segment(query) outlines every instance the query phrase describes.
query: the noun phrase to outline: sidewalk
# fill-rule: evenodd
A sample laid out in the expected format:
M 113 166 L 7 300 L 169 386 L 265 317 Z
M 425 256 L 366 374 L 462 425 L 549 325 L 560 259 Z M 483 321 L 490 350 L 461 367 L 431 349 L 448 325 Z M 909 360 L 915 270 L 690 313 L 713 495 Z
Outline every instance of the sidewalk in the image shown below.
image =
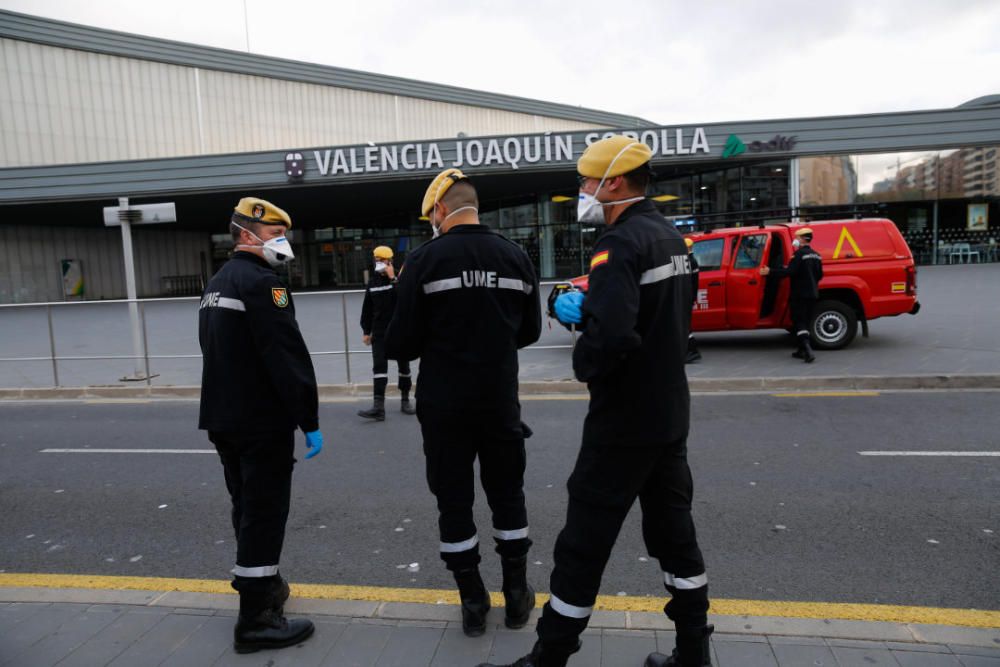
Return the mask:
M 472 639 L 463 636 L 455 605 L 341 600 L 291 599 L 287 613 L 307 615 L 316 623 L 316 634 L 299 647 L 239 656 L 230 647 L 238 600 L 235 595 L 184 592 L 23 587 L 0 589 L 0 666 L 93 666 L 296 665 L 403 667 L 472 667 L 485 660 L 509 662 L 526 653 L 534 642 L 533 623 L 521 631 L 503 629 L 501 609 L 491 611 L 492 624 L 484 637 Z M 753 616 L 714 616 L 713 664 L 719 667 L 870 665 L 1000 667 L 1000 629 L 896 623 Z M 670 652 L 674 639 L 662 614 L 596 611 L 584 639 L 583 649 L 569 662 L 572 667 L 639 667 L 650 651 Z

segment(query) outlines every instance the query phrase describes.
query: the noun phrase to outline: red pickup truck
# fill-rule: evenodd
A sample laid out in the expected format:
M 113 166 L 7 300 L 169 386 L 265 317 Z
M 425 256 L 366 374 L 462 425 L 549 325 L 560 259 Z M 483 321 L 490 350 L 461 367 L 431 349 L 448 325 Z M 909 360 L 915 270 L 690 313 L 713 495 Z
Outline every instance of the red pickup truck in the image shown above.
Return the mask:
M 893 222 L 887 219 L 851 219 L 808 223 L 815 233 L 811 247 L 822 256 L 824 276 L 819 285 L 819 298 L 813 313 L 810 330 L 814 345 L 821 349 L 840 349 L 850 344 L 855 337 L 859 322 L 866 337 L 869 321 L 881 317 L 917 313 L 920 307 L 916 294 L 916 267 L 911 251 Z M 789 280 L 759 274 L 764 263 L 772 268 L 788 264 L 793 252 L 792 241 L 795 230 L 808 225 L 801 223 L 786 223 L 763 226 L 720 229 L 687 235 L 694 243 L 692 251 L 700 267 L 699 289 L 692 316 L 692 331 L 699 332 L 758 329 L 788 329 L 792 326 L 788 306 Z M 569 281 L 575 288 L 587 291 L 587 275 Z

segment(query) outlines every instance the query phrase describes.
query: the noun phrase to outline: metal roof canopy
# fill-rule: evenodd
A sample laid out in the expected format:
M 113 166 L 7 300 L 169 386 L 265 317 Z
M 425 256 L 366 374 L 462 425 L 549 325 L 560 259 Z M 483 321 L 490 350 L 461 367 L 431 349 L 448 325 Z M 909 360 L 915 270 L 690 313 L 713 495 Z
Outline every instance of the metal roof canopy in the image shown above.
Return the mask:
M 342 147 L 329 147 L 161 159 L 0 169 L 0 204 L 108 199 L 126 196 L 137 198 L 219 192 L 247 192 L 290 188 L 304 190 L 319 186 L 413 181 L 422 182 L 443 167 L 377 173 L 321 175 L 316 159 L 328 150 L 364 152 L 368 144 Z M 710 161 L 720 166 L 735 166 L 763 158 L 775 160 L 801 156 L 915 151 L 992 145 L 1000 142 L 1000 99 L 990 99 L 952 109 L 796 119 L 785 119 L 646 128 L 630 131 L 679 132 L 689 137 L 698 129 L 704 130 L 710 153 L 666 156 L 655 155 L 652 164 L 694 168 Z M 572 171 L 589 131 L 552 134 L 572 140 L 571 158 L 522 165 L 516 170 L 506 163 L 462 169 L 472 176 L 507 174 L 513 176 Z M 722 160 L 721 150 L 730 134 L 738 135 L 745 143 L 770 141 L 775 135 L 794 136 L 797 140 L 792 149 L 745 154 Z M 438 143 L 444 167 L 453 166 L 457 142 L 489 142 L 491 136 L 418 142 L 424 146 Z M 302 183 L 290 184 L 283 165 L 287 152 L 302 152 L 308 169 Z M 532 141 L 552 133 L 513 135 L 517 140 Z M 377 146 L 400 149 L 407 144 L 400 142 Z M 502 141 L 507 137 L 491 137 Z
M 104 29 L 3 10 L 0 10 L 0 37 L 116 56 L 221 71 L 444 102 L 614 126 L 633 127 L 648 125 L 649 121 L 625 114 L 614 113 L 574 106 L 354 70 L 223 49 Z

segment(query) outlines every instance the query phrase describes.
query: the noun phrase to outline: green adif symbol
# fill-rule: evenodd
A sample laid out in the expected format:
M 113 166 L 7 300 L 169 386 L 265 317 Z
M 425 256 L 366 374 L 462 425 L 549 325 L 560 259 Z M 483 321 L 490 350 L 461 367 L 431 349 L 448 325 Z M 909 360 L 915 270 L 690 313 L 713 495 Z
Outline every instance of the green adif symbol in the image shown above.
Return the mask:
M 743 141 L 733 133 L 728 137 L 722 153 L 722 158 L 729 158 L 746 152 L 747 148 Z

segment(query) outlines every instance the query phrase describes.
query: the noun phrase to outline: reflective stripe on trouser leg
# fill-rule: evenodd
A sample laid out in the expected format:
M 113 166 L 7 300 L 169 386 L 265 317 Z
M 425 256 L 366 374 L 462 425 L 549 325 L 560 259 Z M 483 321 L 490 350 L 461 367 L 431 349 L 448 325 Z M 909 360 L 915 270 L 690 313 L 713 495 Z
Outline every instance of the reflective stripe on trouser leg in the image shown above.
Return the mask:
M 239 577 L 254 578 L 270 577 L 278 574 L 280 568 L 276 563 L 275 565 L 251 567 L 245 567 L 238 565 L 234 566 L 231 573 Z
M 593 611 L 593 605 L 585 607 L 577 606 L 569 604 L 560 599 L 556 595 L 552 594 L 548 604 L 552 610 L 564 617 L 583 620 L 589 618 Z
M 477 548 L 478 544 L 478 535 L 474 535 L 470 538 L 462 541 L 449 543 L 445 542 L 440 542 L 440 552 L 443 554 L 454 554 L 472 550 Z
M 703 573 L 692 577 L 677 577 L 669 572 L 664 572 L 664 582 L 666 586 L 682 590 L 690 590 L 702 587 L 707 585 L 707 574 Z

